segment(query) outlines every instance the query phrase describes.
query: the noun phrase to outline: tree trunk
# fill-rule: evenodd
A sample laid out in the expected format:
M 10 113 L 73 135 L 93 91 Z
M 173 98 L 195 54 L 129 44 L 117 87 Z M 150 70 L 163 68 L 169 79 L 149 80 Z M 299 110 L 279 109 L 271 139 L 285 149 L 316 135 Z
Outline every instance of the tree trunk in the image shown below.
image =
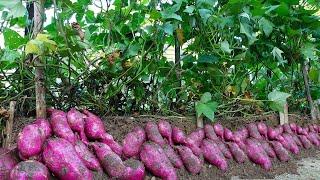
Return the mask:
M 317 105 L 316 107 L 312 99 L 309 85 L 308 68 L 307 62 L 304 62 L 302 66 L 303 75 L 305 88 L 305 91 L 309 106 L 311 113 L 310 111 L 311 117 L 311 118 L 313 121 L 317 120 L 318 117 L 317 112 Z
M 46 118 L 46 105 L 45 96 L 44 75 L 44 69 L 43 65 L 39 56 L 34 56 L 33 61 L 35 65 L 35 82 L 36 102 L 36 114 L 37 118 Z M 40 0 L 33 2 L 34 11 L 33 24 L 32 36 L 33 38 L 37 36 L 37 34 L 41 32 L 42 31 L 44 15 L 44 0 Z

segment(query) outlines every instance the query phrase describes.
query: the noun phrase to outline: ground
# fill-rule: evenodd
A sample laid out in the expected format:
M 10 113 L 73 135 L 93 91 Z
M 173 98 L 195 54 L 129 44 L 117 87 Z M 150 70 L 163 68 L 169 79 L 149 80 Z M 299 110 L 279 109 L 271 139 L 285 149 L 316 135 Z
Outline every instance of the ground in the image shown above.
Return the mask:
M 285 163 L 281 162 L 276 159 L 273 160 L 273 168 L 269 171 L 265 171 L 260 167 L 250 162 L 246 162 L 242 164 L 239 164 L 231 160 L 229 162 L 229 169 L 223 173 L 214 166 L 210 166 L 207 162 L 199 175 L 191 175 L 184 169 L 179 170 L 178 173 L 180 179 L 196 180 L 197 179 L 300 179 L 304 177 L 310 177 L 306 179 L 319 179 L 320 175 L 319 171 L 320 167 L 314 164 L 320 164 L 320 151 L 313 149 L 309 150 L 302 150 L 298 156 L 292 156 L 290 161 Z M 186 133 L 189 133 L 196 128 L 194 118 L 178 117 L 144 116 L 134 117 L 118 117 L 105 117 L 103 118 L 107 131 L 114 136 L 115 139 L 120 142 L 126 134 L 132 130 L 136 126 L 143 126 L 148 121 L 157 121 L 160 119 L 166 119 L 173 125 L 177 126 L 185 130 Z M 249 118 L 233 118 L 217 119 L 220 123 L 229 128 L 234 130 L 246 123 L 256 121 L 263 121 L 269 125 L 273 126 L 278 124 L 277 115 L 272 114 L 265 116 L 260 116 Z M 33 118 L 20 118 L 15 121 L 13 134 L 16 136 L 23 126 L 33 121 Z M 294 115 L 289 117 L 289 122 L 296 122 L 300 124 L 311 123 L 307 118 Z M 95 174 L 96 179 L 105 179 L 105 175 Z M 149 174 L 146 178 L 146 180 L 155 179 Z

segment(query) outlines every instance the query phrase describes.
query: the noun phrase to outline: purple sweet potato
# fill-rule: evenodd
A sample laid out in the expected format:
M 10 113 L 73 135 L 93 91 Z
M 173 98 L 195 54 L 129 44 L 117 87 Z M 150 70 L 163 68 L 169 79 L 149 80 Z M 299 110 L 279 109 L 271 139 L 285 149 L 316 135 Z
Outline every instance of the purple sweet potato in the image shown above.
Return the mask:
M 51 135 L 52 137 L 52 129 L 50 124 L 48 120 L 42 118 L 38 118 L 34 123 L 35 124 L 37 124 L 39 128 L 43 135 L 43 138 L 46 139 L 50 137 Z
M 280 142 L 276 141 L 270 141 L 271 144 L 275 152 L 278 159 L 283 162 L 289 161 L 290 158 L 289 155 L 288 151 L 286 150 Z
M 107 133 L 105 133 L 101 141 L 102 142 L 109 146 L 112 150 L 114 152 L 120 156 L 122 155 L 123 148 L 119 143 L 114 140 L 113 136 Z
M 237 142 L 241 142 L 243 141 L 247 138 L 248 134 L 247 130 L 245 129 L 247 128 L 243 128 L 239 130 L 238 130 L 233 133 L 234 134 L 233 137 L 233 141 L 239 143 Z
M 247 139 L 246 141 L 247 151 L 247 155 L 251 161 L 255 163 L 260 165 L 261 166 L 266 170 L 270 170 L 272 166 L 272 165 L 271 161 L 269 157 L 264 150 L 258 140 L 254 139 Z
M 117 178 L 121 177 L 125 174 L 126 168 L 123 162 L 119 156 L 111 150 L 111 148 L 107 145 L 103 143 L 97 142 L 95 142 L 90 145 L 92 145 L 99 160 L 101 165 L 105 171 L 109 176 L 113 178 Z
M 268 139 L 271 140 L 275 140 L 277 137 L 278 136 L 280 135 L 279 129 L 275 128 L 273 129 L 272 127 L 268 127 L 268 133 L 267 131 Z
M 204 127 L 205 135 L 205 137 L 212 140 L 216 140 L 219 139 L 214 130 L 213 126 L 208 124 L 207 123 Z
M 263 139 L 259 132 L 256 124 L 254 123 L 250 123 L 246 125 L 247 129 L 249 133 L 249 136 L 254 138 L 257 139 Z
M 178 155 L 170 145 L 166 144 L 167 145 L 164 145 L 163 149 L 166 155 L 170 161 L 172 165 L 176 168 L 181 169 L 179 168 L 183 167 L 183 163 L 181 159 Z
M 312 133 L 316 132 L 313 125 L 311 124 L 308 125 L 309 131 L 310 132 L 314 132 Z
M 126 170 L 124 174 L 120 179 L 125 180 L 143 180 L 145 176 L 145 168 L 143 164 L 139 161 L 135 159 L 129 159 L 125 161 L 124 164 L 126 166 Z
M 45 164 L 54 175 L 60 179 L 64 180 L 75 179 L 86 179 L 90 180 L 93 179 L 92 173 L 90 171 L 85 165 L 79 157 L 74 148 L 72 144 L 68 141 L 62 138 L 50 138 L 45 142 L 43 149 L 43 160 Z
M 314 146 L 319 147 L 320 146 L 320 142 L 319 139 L 320 139 L 318 134 L 314 132 L 309 132 L 309 134 L 307 136 L 308 139 Z
M 210 140 L 206 139 L 205 138 L 202 142 L 201 147 L 205 160 L 207 160 L 210 164 L 214 165 L 220 169 L 220 170 L 225 171 L 228 169 L 228 165 L 227 161 L 222 153 L 219 148 L 218 145 Z
M 0 179 L 4 180 L 9 179 L 10 172 L 18 162 L 17 160 L 14 156 L 12 152 L 12 151 L 9 150 L 4 148 L 0 148 L 1 151 L 0 156 Z
M 227 141 L 232 141 L 234 138 L 233 132 L 229 129 L 225 127 L 224 130 L 224 139 Z
M 237 143 L 231 142 L 227 144 L 229 145 L 228 146 L 231 153 L 236 162 L 241 163 L 245 162 L 247 160 L 247 156 L 243 150 L 239 147 Z
M 283 124 L 282 126 L 285 134 L 286 133 L 293 134 L 293 132 L 289 124 L 285 123 L 287 124 Z
M 141 147 L 144 142 L 146 141 L 146 137 L 144 129 L 143 129 L 140 127 L 136 127 L 134 130 L 126 135 L 122 142 L 123 146 L 123 154 L 128 158 L 133 157 L 138 155 Z
M 283 134 L 278 136 L 277 138 L 280 143 L 288 150 L 292 153 L 295 154 L 299 154 L 300 152 L 299 148 L 293 139 L 291 135 L 287 133 L 283 133 Z
M 302 147 L 303 146 L 300 140 L 296 134 L 292 134 L 292 137 L 296 144 L 300 147 Z
M 58 110 L 52 109 L 48 112 L 51 112 L 50 121 L 52 128 L 53 131 L 56 136 L 67 140 L 68 141 L 72 144 L 74 144 L 76 140 L 76 138 L 67 121 L 66 113 L 63 113 L 65 112 Z
M 308 136 L 302 135 L 298 135 L 298 137 L 302 144 L 305 149 L 310 149 L 312 146 L 312 144 L 307 137 Z
M 220 150 L 226 158 L 231 159 L 232 157 L 232 155 L 230 151 L 226 145 L 226 144 L 219 140 L 213 140 L 211 141 L 217 144 Z
M 98 171 L 102 170 L 102 169 L 98 160 L 95 156 L 82 141 L 78 140 L 74 146 L 75 150 L 80 158 L 86 166 L 89 169 L 94 171 Z
M 160 120 L 158 123 L 158 128 L 160 133 L 163 137 L 167 139 L 170 145 L 173 145 L 172 138 L 172 128 L 169 122 L 168 122 L 164 120 Z
M 296 123 L 290 123 L 289 125 L 291 129 L 294 133 L 297 133 L 297 127 Z
M 100 140 L 104 138 L 106 132 L 104 124 L 100 118 L 94 114 L 90 112 L 87 110 L 83 110 L 83 112 L 87 117 L 85 118 L 85 122 L 84 129 L 86 137 L 92 140 Z
M 263 122 L 259 122 L 258 124 L 257 122 L 257 127 L 259 132 L 262 136 L 267 137 L 268 128 L 266 124 Z
M 84 119 L 86 116 L 80 112 L 78 111 L 74 108 L 72 108 L 72 109 L 68 111 L 67 116 L 67 120 L 69 125 L 71 129 L 79 134 L 80 138 L 80 140 L 87 144 L 88 142 L 87 138 L 84 131 L 84 123 L 85 125 Z
M 276 155 L 273 149 L 267 141 L 261 141 L 260 143 L 267 154 L 270 158 L 275 158 L 276 156 Z
M 44 137 L 41 130 L 40 130 L 38 125 L 34 124 L 30 124 L 30 125 L 25 126 L 22 131 L 18 134 L 17 143 L 17 147 L 19 152 L 23 158 L 28 159 L 33 159 L 40 154 L 42 150 L 42 146 L 44 142 Z
M 184 144 L 185 142 L 186 137 L 184 132 L 179 128 L 177 127 L 173 127 L 172 135 L 172 139 L 174 143 L 179 144 Z
M 145 127 L 145 131 L 147 136 L 147 139 L 156 143 L 161 146 L 165 145 L 166 143 L 164 139 L 161 135 L 159 131 L 158 126 L 153 122 L 148 122 Z
M 187 136 L 185 142 L 186 140 L 186 144 L 195 144 L 196 146 L 200 146 L 202 140 L 204 139 L 205 135 L 204 130 L 202 128 L 198 128 Z
M 30 179 L 35 180 L 49 180 L 50 175 L 48 170 L 46 166 L 39 162 L 37 161 L 30 160 L 26 161 L 23 161 L 19 163 L 11 170 L 10 175 L 10 179 L 13 180 L 26 180 Z
M 179 154 L 184 164 L 184 165 L 188 171 L 189 172 L 194 175 L 199 173 L 201 171 L 203 163 L 204 163 L 202 159 L 193 154 L 192 150 L 189 148 L 185 146 L 179 146 L 178 149 Z
M 216 134 L 217 135 L 221 138 L 223 139 L 224 137 L 223 138 L 224 134 L 224 129 L 222 125 L 218 123 L 217 123 L 213 125 L 214 129 L 214 130 Z
M 142 146 L 140 154 L 140 158 L 143 163 L 148 170 L 154 175 L 159 177 L 163 179 L 170 179 L 174 180 L 178 179 L 177 176 L 175 168 L 174 168 L 165 154 L 163 150 L 158 144 L 151 142 L 147 142 L 142 145 Z

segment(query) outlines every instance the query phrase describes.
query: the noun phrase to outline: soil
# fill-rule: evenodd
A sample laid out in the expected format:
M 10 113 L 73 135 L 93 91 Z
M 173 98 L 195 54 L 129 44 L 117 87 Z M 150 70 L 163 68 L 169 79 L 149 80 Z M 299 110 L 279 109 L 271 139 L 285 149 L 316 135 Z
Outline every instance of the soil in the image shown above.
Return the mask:
M 203 167 L 202 171 L 197 175 L 192 175 L 184 169 L 178 170 L 179 179 L 187 180 L 200 179 L 232 179 L 236 178 L 247 179 L 272 179 L 283 174 L 298 174 L 298 166 L 295 160 L 300 160 L 309 157 L 314 157 L 319 154 L 319 150 L 313 149 L 306 150 L 302 149 L 299 155 L 292 156 L 290 162 L 281 162 L 277 159 L 273 159 L 273 168 L 269 171 L 265 171 L 259 166 L 251 162 L 246 162 L 242 164 L 239 164 L 229 159 L 229 168 L 226 172 L 222 172 L 215 167 L 207 163 Z M 103 118 L 107 130 L 119 143 L 123 139 L 125 135 L 137 126 L 144 126 L 146 122 L 151 121 L 157 122 L 161 119 L 164 119 L 168 121 L 173 125 L 179 127 L 184 130 L 187 134 L 196 129 L 196 123 L 194 118 L 182 117 L 172 117 L 150 116 L 126 117 L 121 116 L 113 117 L 108 116 Z M 232 118 L 218 119 L 217 121 L 224 126 L 234 130 L 242 126 L 247 123 L 257 121 L 263 121 L 270 126 L 275 126 L 279 124 L 277 115 L 271 114 L 272 115 L 260 116 L 248 119 L 246 118 Z M 13 137 L 16 137 L 19 131 L 26 125 L 34 121 L 32 118 L 20 118 L 15 120 L 13 127 Z M 304 125 L 310 123 L 316 123 L 310 121 L 308 117 L 302 117 L 295 115 L 289 117 L 289 122 L 295 122 L 301 125 Z M 107 179 L 106 174 L 96 173 L 94 175 L 95 179 Z M 145 180 L 154 179 L 153 175 L 148 174 Z

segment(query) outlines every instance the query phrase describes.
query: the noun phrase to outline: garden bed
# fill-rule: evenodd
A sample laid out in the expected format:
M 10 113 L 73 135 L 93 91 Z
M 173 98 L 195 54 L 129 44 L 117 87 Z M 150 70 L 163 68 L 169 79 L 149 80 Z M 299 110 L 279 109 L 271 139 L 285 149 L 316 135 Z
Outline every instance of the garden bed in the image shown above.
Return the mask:
M 281 162 L 276 158 L 272 160 L 273 165 L 271 171 L 266 171 L 259 166 L 251 162 L 246 162 L 242 164 L 239 164 L 232 160 L 229 160 L 229 169 L 224 173 L 217 169 L 216 167 L 206 163 L 199 175 L 192 175 L 184 169 L 178 170 L 179 179 L 230 179 L 236 176 L 240 178 L 251 179 L 262 179 L 266 178 L 268 179 L 273 178 L 278 175 L 286 173 L 291 174 L 297 174 L 297 163 L 293 160 L 299 160 L 306 157 L 315 157 L 320 151 L 313 149 L 308 150 L 302 149 L 300 155 L 291 156 L 291 160 L 288 162 Z M 103 118 L 107 131 L 119 142 L 131 130 L 136 126 L 144 126 L 147 121 L 157 121 L 160 119 L 164 119 L 168 121 L 172 124 L 184 129 L 185 132 L 189 133 L 196 128 L 195 118 L 179 117 L 144 116 L 133 117 L 113 116 Z M 235 118 L 217 119 L 221 124 L 233 130 L 244 125 L 244 124 L 255 121 L 264 121 L 267 125 L 278 125 L 278 116 L 272 113 L 271 115 L 259 116 L 251 118 Z M 17 118 L 14 123 L 13 130 L 13 136 L 16 137 L 17 133 L 27 124 L 31 123 L 34 119 L 30 118 Z M 294 122 L 306 124 L 311 123 L 307 117 L 302 117 L 294 115 L 289 116 L 289 121 Z M 95 179 L 106 179 L 106 174 L 95 174 Z M 151 179 L 152 175 L 148 175 L 145 179 Z

